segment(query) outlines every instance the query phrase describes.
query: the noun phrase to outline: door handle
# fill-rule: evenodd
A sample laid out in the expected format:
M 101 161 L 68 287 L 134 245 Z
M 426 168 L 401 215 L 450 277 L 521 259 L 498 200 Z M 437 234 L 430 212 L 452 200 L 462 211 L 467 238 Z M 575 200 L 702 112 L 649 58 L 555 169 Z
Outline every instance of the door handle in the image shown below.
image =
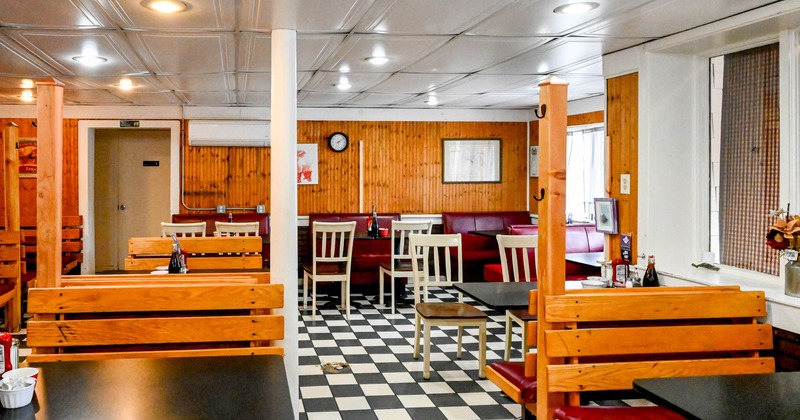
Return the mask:
M 126 210 L 127 207 L 123 204 L 120 204 L 118 207 L 118 209 L 122 211 Z

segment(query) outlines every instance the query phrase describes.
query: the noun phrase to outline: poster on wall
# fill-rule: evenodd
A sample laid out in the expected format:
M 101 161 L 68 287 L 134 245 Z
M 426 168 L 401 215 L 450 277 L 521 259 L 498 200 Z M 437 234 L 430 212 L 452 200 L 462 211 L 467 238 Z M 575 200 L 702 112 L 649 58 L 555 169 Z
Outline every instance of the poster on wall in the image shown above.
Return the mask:
M 318 145 L 314 144 L 297 144 L 297 185 L 315 185 L 319 183 L 318 176 Z
M 19 176 L 22 178 L 35 178 L 37 175 L 37 138 L 20 138 L 18 142 L 19 144 L 18 152 L 19 162 Z

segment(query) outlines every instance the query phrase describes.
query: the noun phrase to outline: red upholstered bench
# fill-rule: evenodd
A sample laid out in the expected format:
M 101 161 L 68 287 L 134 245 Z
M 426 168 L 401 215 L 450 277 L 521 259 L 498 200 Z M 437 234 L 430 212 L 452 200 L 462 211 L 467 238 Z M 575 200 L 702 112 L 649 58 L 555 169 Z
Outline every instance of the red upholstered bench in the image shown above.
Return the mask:
M 375 285 L 369 290 L 377 294 L 378 289 L 379 265 L 383 263 L 389 264 L 391 260 L 391 241 L 387 239 L 373 240 L 355 240 L 353 244 L 353 252 L 351 270 L 351 285 Z M 372 213 L 332 213 L 328 214 L 316 213 L 309 215 L 309 230 L 315 221 L 328 222 L 343 222 L 356 221 L 356 235 L 365 236 L 368 229 L 367 220 Z M 390 228 L 392 220 L 400 220 L 400 213 L 378 214 L 378 223 L 381 228 Z M 309 245 L 309 253 L 306 257 L 309 262 L 311 259 L 311 249 Z
M 554 413 L 555 420 L 685 420 L 684 417 L 666 408 L 658 406 L 635 407 L 617 406 L 612 407 L 604 406 L 589 406 L 585 407 L 571 406 L 557 408 Z
M 566 253 L 602 252 L 604 248 L 604 235 L 596 231 L 594 225 L 571 225 L 566 227 Z M 566 280 L 582 280 L 590 276 L 600 275 L 600 269 L 566 261 Z M 501 264 L 486 264 L 483 269 L 484 280 L 492 282 L 503 282 Z M 538 226 L 530 224 L 523 225 L 511 225 L 506 228 L 508 233 L 512 235 L 538 235 Z M 536 271 L 534 259 L 531 255 L 531 272 L 535 275 Z M 535 281 L 535 277 L 531 280 Z
M 495 230 L 502 230 L 511 225 L 527 225 L 531 223 L 530 213 L 526 211 L 505 211 L 501 212 L 442 212 L 442 219 L 443 234 L 462 233 L 462 257 L 464 274 L 462 279 L 466 282 L 482 281 L 482 269 L 485 264 L 499 264 L 500 259 L 496 238 L 482 236 L 468 233 L 472 231 Z

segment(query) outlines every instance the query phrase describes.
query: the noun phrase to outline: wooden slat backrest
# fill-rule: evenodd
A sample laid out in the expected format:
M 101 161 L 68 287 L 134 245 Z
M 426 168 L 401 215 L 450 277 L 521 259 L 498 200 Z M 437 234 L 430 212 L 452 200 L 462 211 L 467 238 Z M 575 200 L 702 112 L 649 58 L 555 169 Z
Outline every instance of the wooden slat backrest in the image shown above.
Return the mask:
M 270 284 L 270 272 L 252 272 L 250 273 L 189 273 L 177 275 L 172 274 L 160 275 L 123 274 L 111 275 L 96 275 L 62 276 L 61 287 L 86 286 L 120 285 L 167 284 L 211 284 L 230 283 L 253 284 Z
M 34 288 L 29 291 L 28 304 L 28 312 L 35 314 L 63 314 L 67 313 L 177 311 L 252 309 L 264 309 L 279 308 L 283 306 L 283 284 L 255 285 L 240 285 L 236 284 L 216 285 L 156 285 L 148 284 L 143 286 L 112 286 L 53 288 Z
M 636 292 L 630 293 L 623 291 L 616 293 L 576 293 L 546 296 L 547 321 L 554 322 L 606 321 L 718 318 L 761 317 L 766 315 L 766 300 L 763 292 L 705 291 L 699 288 L 695 291 L 671 291 L 667 288 L 660 288 L 650 292 Z
M 202 316 L 184 317 L 104 319 L 43 321 L 29 321 L 27 343 L 31 347 L 96 346 L 113 345 L 143 345 L 176 343 L 247 342 L 254 340 L 270 340 L 283 339 L 283 317 L 275 315 L 244 315 L 240 316 Z
M 187 265 L 190 270 L 204 270 L 208 269 L 219 270 L 236 270 L 245 269 L 254 270 L 262 268 L 263 263 L 262 256 L 257 254 L 241 255 L 218 255 L 212 256 L 206 253 L 204 256 L 192 255 L 187 258 Z M 166 256 L 160 257 L 142 257 L 125 258 L 125 269 L 131 271 L 149 271 L 156 270 L 160 267 L 164 267 L 168 266 L 170 258 Z
M 262 249 L 262 242 L 260 237 L 251 237 L 193 237 L 179 238 L 179 243 L 182 248 L 186 249 L 189 254 L 202 253 L 261 253 Z M 171 254 L 173 241 L 171 238 L 149 237 L 142 238 L 130 238 L 128 246 L 128 256 L 165 255 Z
M 538 350 L 555 362 L 547 365 L 547 381 L 543 384 L 550 393 L 619 390 L 631 389 L 633 379 L 647 378 L 775 372 L 774 358 L 759 356 L 759 351 L 771 349 L 773 345 L 771 325 L 757 323 L 757 319 L 766 315 L 765 293 L 758 291 L 741 291 L 734 287 L 697 287 L 692 288 L 670 288 L 567 291 L 564 295 L 545 296 L 545 316 L 549 322 L 565 323 L 567 329 L 544 330 L 545 345 Z M 578 401 L 570 396 L 570 402 Z

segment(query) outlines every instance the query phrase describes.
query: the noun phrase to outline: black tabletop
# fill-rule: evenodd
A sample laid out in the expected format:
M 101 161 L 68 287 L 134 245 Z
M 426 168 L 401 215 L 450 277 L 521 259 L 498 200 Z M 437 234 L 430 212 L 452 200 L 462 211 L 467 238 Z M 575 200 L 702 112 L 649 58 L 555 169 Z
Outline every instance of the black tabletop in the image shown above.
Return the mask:
M 604 259 L 604 252 L 588 252 L 586 253 L 570 253 L 566 254 L 565 259 L 568 261 L 592 267 L 601 267 L 601 264 L 596 261 Z
M 507 234 L 506 230 L 505 229 L 502 229 L 498 230 L 478 230 L 468 231 L 468 233 L 480 236 L 489 237 L 495 238 L 497 234 Z
M 0 408 L 0 418 L 75 419 L 203 419 L 208 418 L 290 419 L 294 418 L 291 399 L 282 357 L 273 355 L 259 356 L 230 356 L 189 358 L 129 359 L 43 363 L 31 364 L 41 369 L 33 402 L 25 407 L 9 410 Z
M 475 283 L 465 283 L 455 284 L 454 287 L 458 290 L 478 301 L 488 307 L 498 310 L 503 310 L 524 309 L 528 307 L 529 301 L 529 291 L 537 289 L 538 282 L 477 282 Z
M 633 381 L 634 388 L 653 402 L 671 409 L 691 419 L 716 420 L 760 419 L 767 420 L 794 420 L 800 418 L 800 372 L 783 372 L 774 374 L 713 376 L 678 378 L 642 379 Z

